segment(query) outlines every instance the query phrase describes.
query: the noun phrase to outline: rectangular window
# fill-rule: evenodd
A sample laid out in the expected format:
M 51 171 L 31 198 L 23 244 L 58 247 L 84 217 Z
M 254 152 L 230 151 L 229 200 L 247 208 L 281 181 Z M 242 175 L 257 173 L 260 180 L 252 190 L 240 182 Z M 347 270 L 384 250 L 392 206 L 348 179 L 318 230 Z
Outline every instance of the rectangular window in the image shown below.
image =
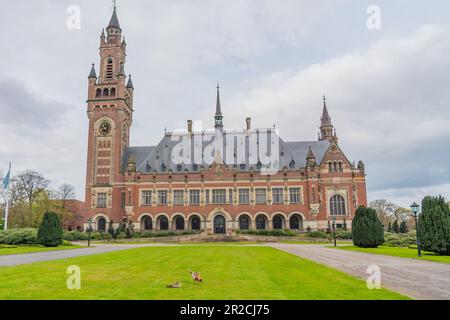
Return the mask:
M 249 189 L 239 189 L 239 204 L 244 205 L 245 205 L 250 203 L 249 194 Z
M 226 204 L 226 190 L 224 189 L 214 189 L 216 190 L 212 190 L 212 198 L 213 204 Z
M 107 206 L 107 194 L 105 193 L 98 193 L 97 196 L 97 208 L 106 208 Z
M 173 199 L 174 205 L 179 206 L 184 205 L 184 190 L 174 190 L 173 193 Z
M 121 208 L 125 208 L 126 202 L 126 194 L 127 193 L 123 192 L 121 194 Z
M 210 203 L 210 192 L 208 188 L 206 191 L 205 189 L 205 204 L 209 205 L 208 204 Z
M 291 188 L 289 189 L 290 193 L 290 203 L 300 203 L 300 188 Z
M 167 205 L 167 190 L 158 190 L 158 205 Z
M 229 199 L 228 201 L 231 206 L 233 203 L 233 189 L 229 189 Z
M 283 203 L 283 188 L 273 188 L 272 191 L 272 200 L 274 204 L 279 204 Z
M 266 204 L 267 201 L 266 190 L 265 188 L 260 188 L 256 189 L 256 203 L 259 204 Z
M 200 190 L 191 190 L 189 191 L 190 199 L 190 204 L 193 205 L 199 205 L 200 203 Z
M 147 206 L 151 205 L 152 201 L 152 194 L 151 190 L 143 190 L 141 193 L 141 203 L 143 206 Z

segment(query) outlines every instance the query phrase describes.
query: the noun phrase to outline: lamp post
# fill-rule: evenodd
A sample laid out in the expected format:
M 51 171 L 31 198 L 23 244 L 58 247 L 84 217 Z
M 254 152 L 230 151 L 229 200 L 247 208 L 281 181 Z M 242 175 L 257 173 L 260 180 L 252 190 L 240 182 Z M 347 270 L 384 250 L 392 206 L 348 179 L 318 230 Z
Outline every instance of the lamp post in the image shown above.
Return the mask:
M 418 257 L 421 257 L 422 255 L 421 250 L 421 246 L 419 232 L 419 227 L 417 219 L 419 212 L 419 210 L 420 206 L 416 203 L 415 202 L 410 206 L 411 208 L 411 210 L 414 216 L 416 229 L 416 240 L 418 251 Z
M 334 245 L 335 247 L 337 246 L 336 237 L 336 218 L 334 215 L 332 218 L 333 237 L 334 241 Z
M 89 219 L 88 222 L 88 247 L 90 247 L 91 232 L 93 231 L 92 226 L 92 219 Z

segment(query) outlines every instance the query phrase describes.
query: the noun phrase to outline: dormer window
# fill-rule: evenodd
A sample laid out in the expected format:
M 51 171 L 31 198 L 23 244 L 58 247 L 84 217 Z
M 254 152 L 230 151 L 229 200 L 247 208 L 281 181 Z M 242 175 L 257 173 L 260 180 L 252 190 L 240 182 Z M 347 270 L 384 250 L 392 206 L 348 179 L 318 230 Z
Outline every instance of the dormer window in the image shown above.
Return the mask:
M 147 161 L 146 168 L 146 172 L 150 172 L 151 171 L 151 167 L 149 163 Z
M 181 164 L 177 164 L 177 166 L 176 167 L 178 172 L 181 172 L 182 168 L 182 165 Z
M 295 168 L 295 163 L 294 159 L 292 159 L 289 165 L 290 168 L 293 169 Z
M 161 169 L 164 173 L 165 172 L 167 168 L 165 164 L 164 163 L 161 165 Z
M 197 171 L 198 169 L 198 165 L 197 164 L 193 164 L 193 171 Z

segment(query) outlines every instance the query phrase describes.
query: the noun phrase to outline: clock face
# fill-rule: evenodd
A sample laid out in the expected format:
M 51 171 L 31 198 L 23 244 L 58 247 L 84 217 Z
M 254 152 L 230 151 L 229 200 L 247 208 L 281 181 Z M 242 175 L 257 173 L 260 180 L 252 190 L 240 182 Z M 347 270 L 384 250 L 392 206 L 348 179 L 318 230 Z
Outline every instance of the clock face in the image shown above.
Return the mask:
M 105 122 L 102 122 L 99 128 L 99 132 L 103 135 L 108 135 L 111 131 L 111 124 L 107 121 L 103 121 Z

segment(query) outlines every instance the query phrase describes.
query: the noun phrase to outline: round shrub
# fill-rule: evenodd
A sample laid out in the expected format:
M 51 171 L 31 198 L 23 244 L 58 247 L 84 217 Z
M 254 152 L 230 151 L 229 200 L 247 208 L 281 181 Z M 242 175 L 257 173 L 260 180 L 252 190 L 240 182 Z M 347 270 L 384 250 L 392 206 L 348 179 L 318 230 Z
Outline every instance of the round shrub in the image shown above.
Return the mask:
M 55 247 L 61 245 L 63 242 L 63 231 L 57 214 L 52 212 L 46 212 L 40 225 L 37 234 L 38 242 L 46 247 Z

